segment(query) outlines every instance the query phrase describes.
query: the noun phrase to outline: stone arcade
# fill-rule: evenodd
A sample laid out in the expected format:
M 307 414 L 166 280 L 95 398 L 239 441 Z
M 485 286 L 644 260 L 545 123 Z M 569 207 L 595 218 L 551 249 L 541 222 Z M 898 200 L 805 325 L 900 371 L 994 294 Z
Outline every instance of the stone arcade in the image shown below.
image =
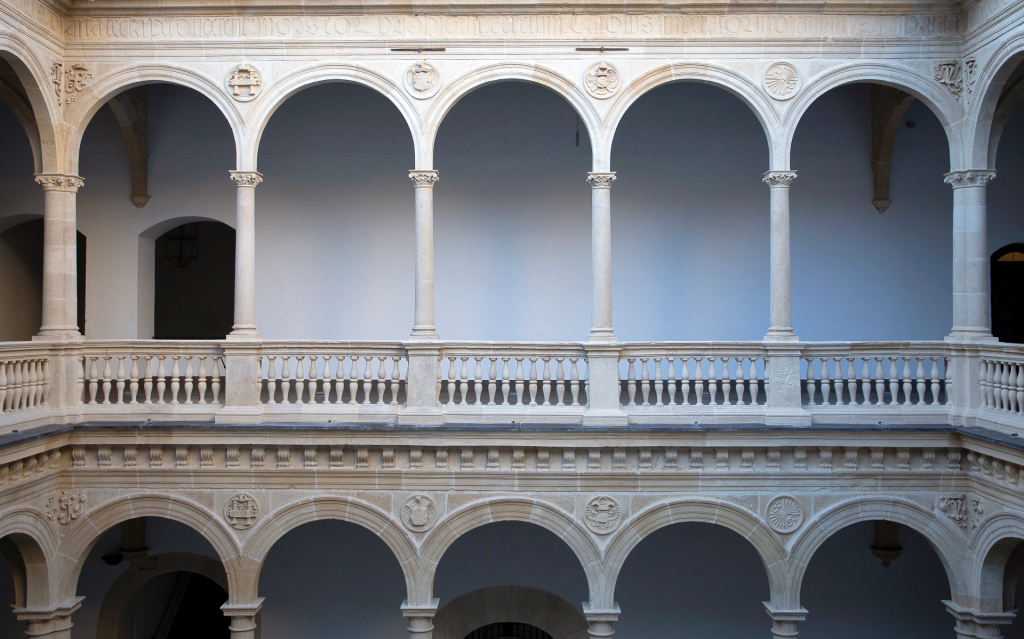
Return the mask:
M 725 2 L 636 3 L 487 3 L 476 0 L 400 3 L 77 0 L 0 0 L 0 96 L 28 135 L 23 173 L 1 175 L 0 233 L 42 217 L 38 296 L 0 298 L 0 421 L 0 549 L 14 578 L 14 615 L 29 637 L 141 637 L 147 583 L 171 574 L 202 575 L 225 592 L 231 639 L 255 639 L 276 620 L 266 569 L 276 544 L 302 525 L 336 519 L 380 538 L 399 565 L 405 592 L 381 603 L 414 639 L 462 639 L 493 623 L 532 625 L 554 639 L 611 638 L 633 615 L 619 587 L 633 549 L 670 524 L 704 523 L 738 534 L 766 580 L 762 637 L 795 638 L 816 614 L 805 582 L 817 550 L 849 526 L 874 521 L 875 545 L 852 561 L 898 566 L 908 533 L 924 538 L 946 577 L 932 611 L 957 638 L 998 638 L 1015 623 L 1024 537 L 1024 347 L 994 338 L 990 270 L 1002 245 L 1022 241 L 1018 204 L 1013 233 L 993 245 L 987 199 L 999 149 L 1024 90 L 1024 3 L 1014 0 Z M 529 83 L 569 104 L 590 155 L 567 189 L 590 190 L 589 261 L 559 284 L 568 297 L 591 282 L 590 330 L 559 341 L 467 341 L 434 316 L 449 304 L 443 201 L 442 125 L 472 92 L 505 82 Z M 629 187 L 612 142 L 631 108 L 670 83 L 691 82 L 727 91 L 762 128 L 768 159 L 758 170 L 762 252 L 713 248 L 709 260 L 755 259 L 735 289 L 690 293 L 656 260 L 640 273 L 704 312 L 716 296 L 753 297 L 756 336 L 704 341 L 624 341 L 612 314 L 617 190 Z M 950 190 L 948 211 L 929 210 L 920 233 L 939 227 L 949 246 L 934 246 L 930 279 L 861 261 L 817 264 L 836 296 L 860 280 L 902 279 L 902 288 L 931 292 L 931 306 L 880 310 L 881 333 L 893 317 L 940 322 L 944 335 L 899 341 L 806 341 L 796 331 L 828 334 L 827 319 L 794 323 L 798 205 L 797 130 L 824 95 L 870 83 L 870 191 L 862 195 L 873 224 L 889 224 L 915 195 L 897 187 L 905 113 L 914 108 L 943 133 L 941 169 L 926 180 Z M 288 218 L 298 236 L 330 235 L 287 197 L 257 198 L 276 178 L 266 167 L 274 114 L 306 88 L 335 81 L 357 86 L 396 112 L 412 136 L 408 171 L 387 177 L 409 213 L 400 221 L 411 250 L 343 269 L 340 254 L 293 246 L 259 226 L 268 217 Z M 196 95 L 230 127 L 234 163 L 217 176 L 237 204 L 215 218 L 233 229 L 233 326 L 213 339 L 154 339 L 154 243 L 175 227 L 209 219 L 204 212 L 160 213 L 171 189 L 157 178 L 173 134 L 151 125 L 167 115 L 143 87 L 170 84 Z M 496 522 L 524 522 L 555 536 L 585 580 L 586 591 L 568 603 L 541 574 L 530 584 L 504 582 L 501 574 L 445 600 L 435 585 L 447 551 Z M 362 280 L 402 300 L 401 333 L 387 340 L 354 340 L 342 320 L 333 339 L 310 339 L 306 315 L 331 316 L 318 298 L 286 302 L 291 279 L 279 267 L 313 253 L 303 280 L 377 321 L 375 298 L 333 288 Z M 90 211 L 130 201 L 83 167 L 88 127 L 107 104 L 126 143 L 132 208 L 116 222 Z M 503 175 L 501 201 L 533 198 L 523 176 Z M 374 279 L 390 259 L 407 266 L 400 285 Z M 35 209 L 19 194 L 33 176 L 43 193 Z M 471 283 L 488 256 L 474 255 L 459 267 Z M 29 333 L 17 333 L 10 317 L 39 317 Z M 166 592 L 176 610 L 187 587 L 180 581 Z M 493 549 L 495 566 L 526 559 Z M 110 256 L 136 252 L 140 272 Z M 91 183 L 104 200 L 84 214 Z M 80 248 L 82 231 L 89 237 L 87 278 Z M 283 306 L 294 320 L 260 319 Z M 187 536 L 193 546 L 149 549 Z M 1001 151 L 1020 169 L 1020 145 Z M 331 196 L 358 199 L 358 183 Z M 500 278 L 530 279 L 510 265 Z M 625 637 L 662 636 L 635 626 Z M 631 305 L 629 318 L 658 313 Z M 124 252 L 118 228 L 133 228 Z M 553 199 L 545 217 L 564 215 Z

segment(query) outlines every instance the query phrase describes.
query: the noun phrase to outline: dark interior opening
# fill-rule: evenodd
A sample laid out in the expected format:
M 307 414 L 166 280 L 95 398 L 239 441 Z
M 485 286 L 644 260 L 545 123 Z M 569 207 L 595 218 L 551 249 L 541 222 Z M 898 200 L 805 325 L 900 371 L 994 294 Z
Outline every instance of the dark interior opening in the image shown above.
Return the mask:
M 220 222 L 207 221 L 188 223 L 172 229 L 155 241 L 154 339 L 223 339 L 231 330 L 233 323 L 235 236 L 234 229 Z
M 522 623 L 496 623 L 481 627 L 468 634 L 465 639 L 553 639 L 550 635 L 541 629 L 534 626 Z
M 1017 243 L 1002 247 L 991 256 L 991 283 L 992 327 L 993 334 L 1003 342 L 1014 343 L 1024 343 L 1024 244 Z

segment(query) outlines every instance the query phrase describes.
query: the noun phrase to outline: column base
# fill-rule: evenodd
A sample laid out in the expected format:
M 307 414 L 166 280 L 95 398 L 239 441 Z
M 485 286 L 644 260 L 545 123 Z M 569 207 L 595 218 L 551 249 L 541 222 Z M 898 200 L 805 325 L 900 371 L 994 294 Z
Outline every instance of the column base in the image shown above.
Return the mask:
M 71 329 L 41 329 L 39 334 L 32 336 L 32 341 L 60 341 L 64 342 L 73 341 L 84 341 L 85 337 L 80 333 L 77 328 Z
M 773 619 L 772 630 L 773 639 L 791 639 L 797 637 L 799 633 L 798 622 L 805 620 L 808 613 L 806 609 L 801 608 L 793 610 L 783 610 L 775 608 L 770 602 L 763 602 L 767 613 Z
M 951 333 L 944 338 L 944 341 L 951 342 L 977 342 L 998 343 L 999 339 L 991 334 L 989 330 L 954 329 Z
M 434 326 L 414 326 L 409 338 L 410 341 L 440 341 L 440 337 Z
M 617 338 L 612 328 L 591 328 L 588 338 L 588 342 L 617 342 Z
M 235 326 L 232 330 L 226 337 L 227 340 L 243 340 L 258 341 L 263 339 L 261 335 L 257 332 L 255 327 L 241 327 Z
M 795 335 L 794 331 L 791 329 L 770 329 L 763 339 L 766 341 L 799 341 L 799 337 Z
M 230 619 L 230 624 L 229 628 L 232 639 L 254 639 L 258 625 L 257 617 L 264 601 L 264 597 L 259 597 L 252 604 L 236 605 L 226 603 L 221 606 L 222 613 Z
M 430 605 L 410 605 L 407 600 L 404 600 L 401 607 L 403 617 L 407 618 L 407 629 L 409 633 L 410 639 L 431 639 L 434 626 L 432 620 L 437 611 L 439 599 L 435 597 Z

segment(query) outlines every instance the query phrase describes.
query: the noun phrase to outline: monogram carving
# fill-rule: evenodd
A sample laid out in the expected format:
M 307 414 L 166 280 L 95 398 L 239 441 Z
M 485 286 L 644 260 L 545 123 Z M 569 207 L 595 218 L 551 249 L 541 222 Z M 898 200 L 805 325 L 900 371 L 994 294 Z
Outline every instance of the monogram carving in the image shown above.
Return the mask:
M 224 514 L 227 521 L 233 528 L 241 530 L 247 529 L 253 526 L 257 520 L 259 515 L 259 504 L 253 496 L 244 493 L 240 493 L 233 496 L 226 504 Z
M 945 87 L 959 100 L 964 87 L 962 67 L 959 60 L 947 60 L 935 63 L 933 68 L 934 72 L 934 79 Z
M 607 99 L 616 93 L 619 88 L 621 82 L 619 73 L 616 68 L 609 63 L 605 62 L 597 62 L 590 67 L 586 72 L 584 78 L 584 83 L 587 90 L 590 95 L 598 99 Z
M 404 525 L 410 530 L 414 532 L 424 532 L 432 528 L 437 518 L 438 510 L 435 504 L 431 498 L 425 495 L 414 495 L 407 500 L 402 509 L 401 515 Z
M 433 97 L 439 90 L 441 83 L 440 75 L 436 68 L 426 62 L 422 62 L 413 65 L 407 71 L 405 75 L 405 86 L 410 95 L 417 99 L 427 99 Z
M 84 508 L 87 501 L 85 493 L 80 491 L 76 493 L 63 490 L 59 492 L 61 493 L 48 496 L 46 506 L 47 518 L 51 521 L 56 521 L 64 526 L 79 518 Z
M 943 512 L 961 528 L 966 528 L 967 522 L 967 513 L 966 500 L 965 495 L 958 495 L 946 496 L 939 499 L 938 505 L 939 509 Z
M 777 496 L 769 502 L 766 509 L 766 518 L 770 527 L 776 532 L 782 534 L 792 533 L 799 529 L 803 522 L 804 517 L 803 508 L 797 500 L 788 496 Z
M 234 67 L 228 75 L 226 83 L 229 91 L 234 99 L 241 102 L 247 102 L 253 100 L 261 93 L 262 83 L 260 72 L 252 65 L 248 64 L 241 64 Z
M 63 76 L 63 62 L 54 61 L 51 66 L 51 71 L 52 83 L 53 83 L 56 96 L 60 98 L 62 92 Z
M 65 77 L 64 84 L 65 104 L 70 104 L 75 102 L 77 94 L 85 90 L 88 86 L 89 79 L 92 79 L 93 75 L 84 63 L 70 63 L 64 73 Z
M 768 95 L 777 100 L 788 100 L 796 94 L 800 86 L 800 77 L 795 67 L 788 63 L 780 62 L 772 65 L 767 69 L 762 79 L 763 86 Z
M 584 512 L 585 523 L 590 530 L 598 534 L 610 534 L 617 529 L 621 521 L 621 509 L 614 499 L 604 496 L 598 496 L 589 501 Z

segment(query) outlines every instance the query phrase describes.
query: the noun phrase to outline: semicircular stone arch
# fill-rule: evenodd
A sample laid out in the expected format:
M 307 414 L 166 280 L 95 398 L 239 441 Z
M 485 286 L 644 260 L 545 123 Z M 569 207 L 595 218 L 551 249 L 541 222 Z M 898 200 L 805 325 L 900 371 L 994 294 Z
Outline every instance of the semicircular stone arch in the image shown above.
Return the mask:
M 542 589 L 520 586 L 493 586 L 473 591 L 457 597 L 440 608 L 433 618 L 433 639 L 463 639 L 476 629 L 498 623 L 523 623 L 543 630 L 554 639 L 588 639 L 588 624 L 585 617 L 567 601 Z
M 971 574 L 971 589 L 979 597 L 978 608 L 990 612 L 1000 612 L 1015 607 L 1020 593 L 1015 593 L 1014 601 L 1004 602 L 1004 581 L 1008 567 L 1014 574 L 1020 569 L 1019 565 L 1009 566 L 1010 562 L 1016 564 L 1010 555 L 1020 555 L 1024 547 L 1024 516 L 1013 512 L 1000 512 L 986 518 L 979 526 L 969 543 L 973 556 L 977 559 Z M 1015 575 L 1012 581 L 1016 582 Z
M 219 82 L 191 69 L 167 65 L 147 64 L 120 69 L 97 79 L 81 94 L 67 114 L 66 120 L 70 132 L 64 149 L 64 162 L 72 173 L 77 172 L 82 138 L 89 123 L 96 112 L 117 94 L 138 86 L 163 83 L 181 86 L 196 91 L 210 100 L 224 116 L 231 129 L 235 143 L 236 166 L 244 168 L 245 124 L 239 112 Z
M 973 126 L 966 132 L 965 151 L 965 168 L 995 170 L 999 140 L 1007 119 L 1019 104 L 1020 94 L 1011 109 L 1001 109 L 1007 82 L 1020 64 L 1024 63 L 1024 33 L 1005 40 L 990 57 L 977 75 L 973 92 L 978 96 L 969 106 L 968 120 Z M 1022 90 L 1019 82 L 1015 92 Z
M 56 553 L 59 541 L 53 528 L 42 513 L 34 509 L 21 506 L 0 512 L 0 552 L 7 556 L 15 578 L 16 606 L 45 607 L 55 602 L 51 587 Z
M 422 140 L 420 116 L 412 101 L 392 79 L 373 70 L 356 65 L 333 62 L 319 64 L 298 69 L 279 79 L 255 101 L 255 108 L 248 118 L 250 125 L 246 148 L 243 153 L 245 165 L 256 171 L 260 143 L 264 132 L 273 115 L 289 98 L 306 89 L 322 84 L 335 82 L 355 84 L 369 88 L 382 95 L 397 108 L 408 125 L 413 142 L 417 168 L 420 168 Z
M 50 82 L 47 71 L 39 63 L 29 47 L 16 33 L 0 32 L 0 55 L 11 65 L 25 89 L 35 122 L 41 148 L 40 167 L 43 172 L 60 172 L 66 169 L 60 163 L 60 155 L 57 151 L 57 140 L 54 126 L 60 119 L 60 105 L 49 88 Z

